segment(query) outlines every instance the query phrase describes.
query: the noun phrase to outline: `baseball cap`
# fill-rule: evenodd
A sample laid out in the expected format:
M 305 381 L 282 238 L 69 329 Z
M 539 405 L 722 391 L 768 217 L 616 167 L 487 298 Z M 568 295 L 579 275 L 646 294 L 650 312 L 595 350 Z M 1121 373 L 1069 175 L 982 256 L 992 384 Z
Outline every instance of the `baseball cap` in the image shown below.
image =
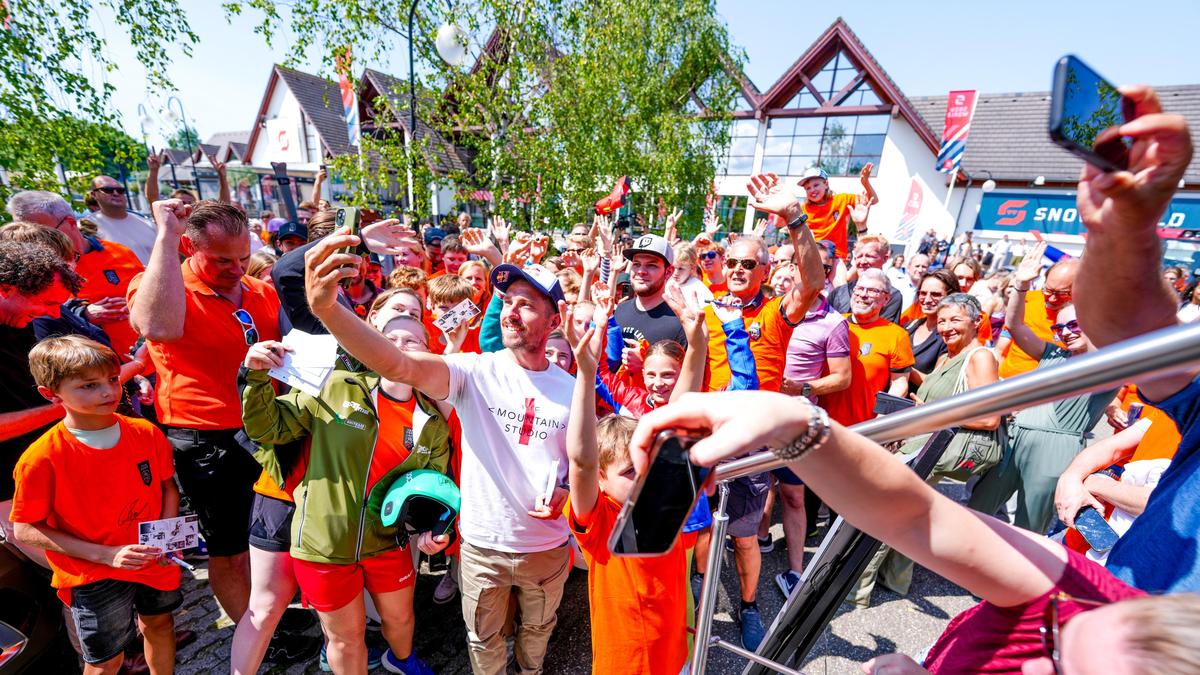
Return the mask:
M 558 302 L 565 299 L 558 277 L 548 269 L 540 265 L 534 264 L 521 267 L 508 263 L 503 263 L 494 268 L 491 273 L 490 278 L 493 288 L 502 293 L 506 292 L 511 284 L 517 281 L 524 281 L 530 284 L 536 289 L 548 297 L 556 308 Z
M 307 241 L 307 228 L 303 225 L 293 222 L 287 222 L 280 226 L 277 232 L 277 239 L 280 240 L 290 237 L 297 237 Z
M 445 236 L 445 233 L 441 228 L 431 227 L 425 230 L 424 235 L 424 243 L 427 245 L 440 245 Z
M 804 170 L 798 182 L 801 186 L 807 180 L 811 178 L 820 178 L 827 181 L 829 177 L 827 173 L 822 169 L 816 166 L 812 166 Z
M 288 221 L 283 218 L 276 217 L 268 220 L 267 224 L 267 228 L 268 232 L 276 232 Z
M 623 251 L 624 258 L 632 260 L 635 253 L 646 253 L 656 255 L 664 259 L 667 264 L 673 264 L 674 254 L 673 249 L 662 236 L 654 234 L 644 234 L 634 239 L 632 245 Z

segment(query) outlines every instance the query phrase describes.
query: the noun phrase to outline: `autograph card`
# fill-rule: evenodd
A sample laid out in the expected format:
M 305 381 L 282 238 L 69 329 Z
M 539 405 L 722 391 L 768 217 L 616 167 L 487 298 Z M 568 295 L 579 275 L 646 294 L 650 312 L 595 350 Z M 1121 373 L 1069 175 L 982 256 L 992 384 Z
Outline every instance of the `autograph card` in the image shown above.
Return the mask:
M 443 332 L 448 332 L 452 331 L 464 322 L 469 321 L 480 313 L 478 308 L 470 298 L 464 300 L 441 316 L 433 321 L 435 326 Z
M 189 515 L 180 517 L 139 522 L 139 545 L 156 546 L 165 552 L 182 550 L 195 547 L 198 540 L 198 515 Z

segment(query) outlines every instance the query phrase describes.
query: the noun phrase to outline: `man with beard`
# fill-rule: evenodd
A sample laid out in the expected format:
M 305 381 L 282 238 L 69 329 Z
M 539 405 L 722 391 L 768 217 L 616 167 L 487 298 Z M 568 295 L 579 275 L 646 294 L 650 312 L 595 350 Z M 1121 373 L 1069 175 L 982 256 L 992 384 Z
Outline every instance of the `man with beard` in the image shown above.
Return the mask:
M 643 358 L 641 343 L 652 345 L 662 340 L 672 340 L 686 347 L 687 339 L 680 321 L 664 300 L 663 295 L 664 285 L 674 272 L 674 251 L 663 237 L 653 234 L 646 234 L 634 240 L 633 246 L 624 251 L 623 256 L 630 261 L 629 272 L 634 295 L 633 301 L 620 304 L 614 312 L 615 320 L 620 327 L 625 346 L 623 353 L 623 363 L 633 372 L 640 372 Z
M 851 301 L 858 277 L 868 269 L 882 269 L 887 259 L 889 248 L 887 240 L 880 235 L 868 235 L 860 238 L 855 246 L 851 272 L 852 277 L 847 284 L 837 287 L 829 297 L 829 304 L 839 312 L 845 314 L 851 312 Z M 884 318 L 894 323 L 899 323 L 903 308 L 901 294 L 891 292 L 881 313 Z
M 337 301 L 339 280 L 350 277 L 356 257 L 336 250 L 357 245 L 358 237 L 337 233 L 316 244 L 306 255 L 308 303 L 344 349 L 387 380 L 408 384 L 434 399 L 447 401 L 455 408 L 463 425 L 459 531 L 462 537 L 460 576 L 463 615 L 468 629 L 469 655 L 474 673 L 491 675 L 505 672 L 508 663 L 505 635 L 509 597 L 515 595 L 520 615 L 514 651 L 518 673 L 540 673 L 569 570 L 568 527 L 562 516 L 567 471 L 566 434 L 574 384 L 573 377 L 549 362 L 544 351 L 550 333 L 559 327 L 563 293 L 556 275 L 541 266 L 498 265 L 491 273 L 492 286 L 503 296 L 500 322 L 504 349 L 493 353 L 440 355 L 402 351 Z

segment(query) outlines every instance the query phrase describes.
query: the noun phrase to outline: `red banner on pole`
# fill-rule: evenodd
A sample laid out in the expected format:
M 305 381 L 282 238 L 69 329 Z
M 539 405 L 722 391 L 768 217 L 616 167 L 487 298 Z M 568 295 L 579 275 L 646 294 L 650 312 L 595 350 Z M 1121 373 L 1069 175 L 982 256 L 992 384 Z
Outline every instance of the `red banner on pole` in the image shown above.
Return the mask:
M 949 92 L 943 134 L 937 158 L 937 170 L 944 173 L 950 173 L 957 169 L 962 159 L 977 98 L 977 90 L 958 90 Z
M 910 188 L 900 222 L 894 235 L 897 242 L 906 242 L 911 240 L 922 208 L 923 200 L 923 190 L 918 180 L 914 177 L 911 182 Z

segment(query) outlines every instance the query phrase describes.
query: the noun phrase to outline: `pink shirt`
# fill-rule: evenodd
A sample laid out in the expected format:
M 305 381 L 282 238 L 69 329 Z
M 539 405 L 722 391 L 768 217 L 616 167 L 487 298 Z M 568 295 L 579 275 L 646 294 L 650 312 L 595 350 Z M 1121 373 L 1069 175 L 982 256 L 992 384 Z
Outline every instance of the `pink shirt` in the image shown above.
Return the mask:
M 826 360 L 831 357 L 846 357 L 850 355 L 849 333 L 846 319 L 838 313 L 832 311 L 826 298 L 822 297 L 821 304 L 817 309 L 809 311 L 802 322 L 794 328 L 787 347 L 784 377 L 799 382 L 808 382 L 827 374 Z

